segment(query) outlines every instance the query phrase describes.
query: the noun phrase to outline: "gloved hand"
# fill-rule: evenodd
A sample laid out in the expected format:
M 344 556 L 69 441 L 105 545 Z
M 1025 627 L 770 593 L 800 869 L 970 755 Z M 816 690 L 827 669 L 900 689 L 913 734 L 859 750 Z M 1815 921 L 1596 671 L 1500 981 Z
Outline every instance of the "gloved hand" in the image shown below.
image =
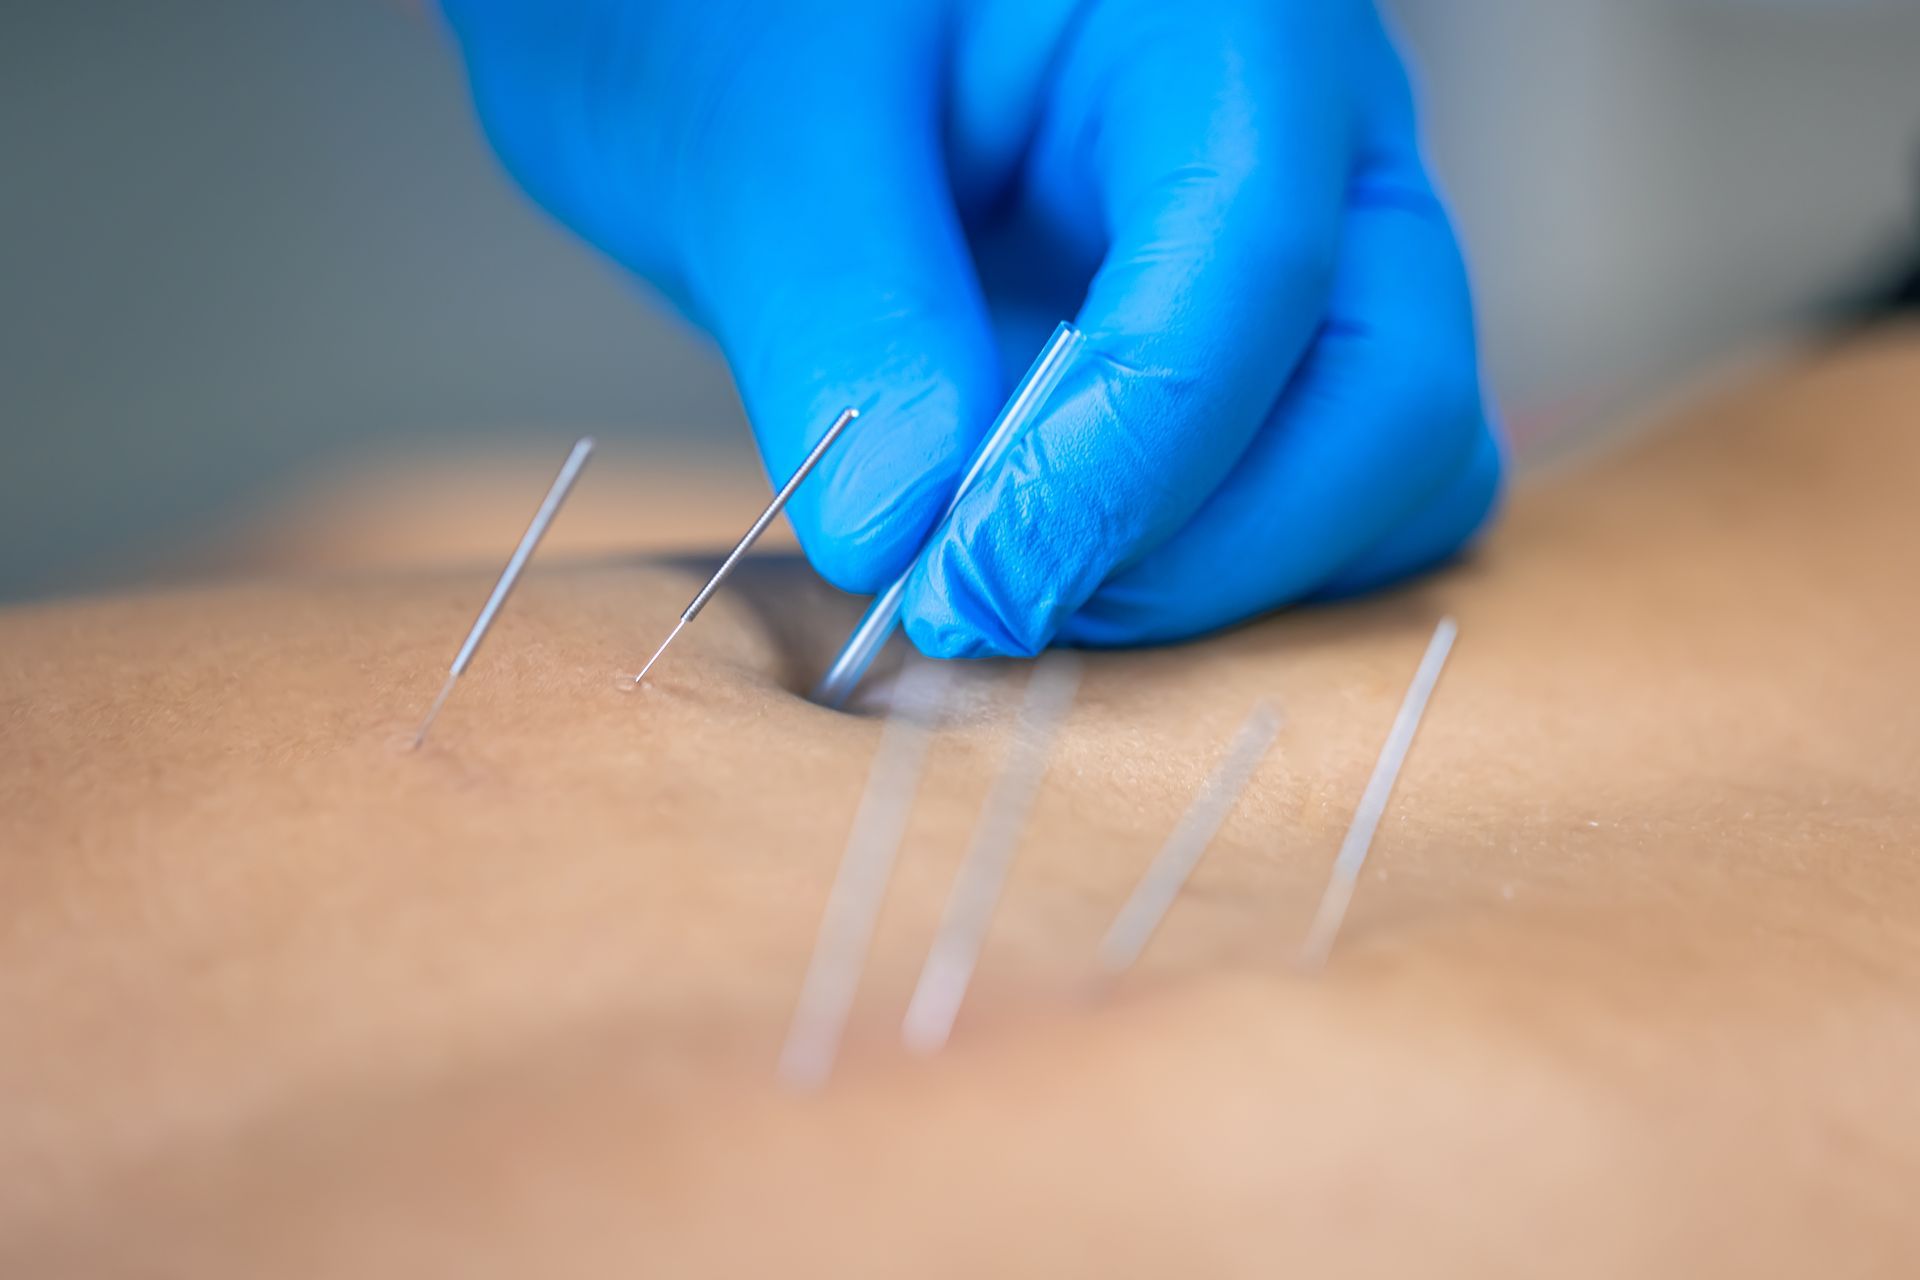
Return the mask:
M 1052 641 L 1113 646 L 1186 638 L 1306 597 L 1367 589 L 1446 558 L 1482 524 L 1498 489 L 1502 461 L 1482 406 L 1467 284 L 1454 237 L 1423 169 L 1406 78 L 1370 0 L 442 0 L 464 52 L 481 118 L 510 169 L 542 204 L 713 332 L 730 362 L 770 473 L 783 479 L 844 404 L 865 414 L 790 507 L 804 550 L 827 579 L 852 592 L 878 590 L 912 561 L 1009 387 L 1059 318 L 1076 317 L 1088 351 L 1008 465 L 957 509 L 906 593 L 906 630 L 933 656 L 1035 653 Z

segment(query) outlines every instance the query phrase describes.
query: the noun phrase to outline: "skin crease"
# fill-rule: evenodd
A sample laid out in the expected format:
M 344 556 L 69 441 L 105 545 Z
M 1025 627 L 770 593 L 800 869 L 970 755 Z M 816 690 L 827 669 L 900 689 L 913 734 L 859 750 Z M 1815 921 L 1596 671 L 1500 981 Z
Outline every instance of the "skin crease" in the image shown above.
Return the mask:
M 1471 561 L 1387 597 L 1286 614 L 1187 648 L 1091 655 L 949 1052 L 921 1061 L 898 1048 L 898 1022 L 1022 690 L 1018 667 L 969 663 L 933 751 L 836 1078 L 819 1097 L 782 1094 L 771 1072 L 880 727 L 797 699 L 856 611 L 783 556 L 753 559 L 639 694 L 614 685 L 668 625 L 706 565 L 685 560 L 540 557 L 422 753 L 401 750 L 493 568 L 338 571 L 0 610 L 0 1273 L 25 1276 L 1180 1275 L 1905 1275 L 1920 1261 L 1910 1190 L 1920 1181 L 1920 719 L 1912 700 L 1920 331 L 1800 359 L 1698 403 L 1614 453 L 1522 488 L 1506 525 Z M 1114 984 L 1093 978 L 1097 940 L 1254 700 L 1284 708 L 1283 732 L 1138 968 Z M 1400 780 L 1330 968 L 1308 979 L 1292 963 L 1348 817 L 1434 621 L 1456 616 L 1461 637 Z M 539 467 L 474 520 L 476 549 L 512 536 Z
M 729 361 L 770 474 L 788 475 L 843 405 L 860 407 L 867 423 L 835 450 L 789 512 L 812 565 L 836 586 L 871 593 L 915 565 L 902 602 L 908 638 L 935 656 L 1033 655 L 1057 637 L 1095 648 L 1188 639 L 1299 600 L 1399 578 L 1456 552 L 1494 509 L 1502 461 L 1482 395 L 1467 277 L 1448 217 L 1424 167 L 1408 76 L 1371 0 L 852 0 L 824 6 L 750 0 L 442 0 L 488 137 L 525 190 L 590 243 L 650 283 L 714 338 Z M 992 416 L 1057 322 L 1071 318 L 1087 334 L 1087 352 L 1000 473 L 933 529 Z

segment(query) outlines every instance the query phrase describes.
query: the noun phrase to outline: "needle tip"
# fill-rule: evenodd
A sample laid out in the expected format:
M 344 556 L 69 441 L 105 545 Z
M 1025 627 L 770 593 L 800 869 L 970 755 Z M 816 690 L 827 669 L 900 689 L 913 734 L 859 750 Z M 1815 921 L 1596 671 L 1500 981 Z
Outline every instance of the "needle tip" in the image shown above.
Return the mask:
M 659 660 L 686 624 L 686 619 L 684 615 L 676 624 L 670 633 L 633 679 L 633 685 L 639 686 L 651 669 Z
M 458 678 L 458 673 L 450 673 L 418 729 L 409 748 L 410 751 L 416 751 L 422 746 L 431 727 L 447 700 Z

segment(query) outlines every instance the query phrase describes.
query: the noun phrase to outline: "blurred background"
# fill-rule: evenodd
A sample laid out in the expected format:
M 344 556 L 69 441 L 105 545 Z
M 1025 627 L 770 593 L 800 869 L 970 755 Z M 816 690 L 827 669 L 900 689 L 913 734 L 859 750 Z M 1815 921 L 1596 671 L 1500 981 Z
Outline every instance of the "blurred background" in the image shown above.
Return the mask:
M 752 454 L 727 375 L 712 349 L 526 203 L 499 172 L 471 118 L 455 59 L 433 20 L 414 7 L 378 0 L 273 5 L 251 0 L 5 0 L 0 6 L 0 601 L 34 598 L 166 576 L 325 481 L 383 457 L 538 447 L 529 504 L 572 436 L 591 428 L 634 457 L 704 457 L 751 475 Z M 1850 305 L 1895 289 L 1914 267 L 1920 176 L 1920 0 L 1390 0 L 1420 74 L 1431 155 L 1458 215 L 1476 277 L 1487 369 L 1526 461 L 1561 452 L 1725 359 L 1828 326 Z

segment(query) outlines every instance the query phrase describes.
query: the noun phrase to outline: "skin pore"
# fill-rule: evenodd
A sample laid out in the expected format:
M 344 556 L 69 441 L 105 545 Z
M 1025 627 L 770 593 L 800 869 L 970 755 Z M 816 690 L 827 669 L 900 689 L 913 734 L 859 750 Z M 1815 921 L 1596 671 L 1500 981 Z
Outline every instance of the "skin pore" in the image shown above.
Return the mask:
M 1920 723 L 1916 689 L 1920 332 L 1803 358 L 1697 403 L 1627 446 L 1521 488 L 1499 530 L 1468 562 L 1390 595 L 1288 614 L 1180 649 L 1090 654 L 950 1049 L 923 1060 L 898 1047 L 899 1019 L 1018 705 L 1024 667 L 968 665 L 934 745 L 835 1078 L 818 1097 L 782 1093 L 772 1070 L 881 725 L 798 697 L 858 613 L 790 558 L 752 561 L 638 693 L 616 687 L 672 621 L 711 560 L 541 557 L 420 754 L 402 750 L 493 570 L 309 574 L 0 610 L 0 1273 L 92 1275 L 1108 1274 L 1583 1275 L 1903 1271 L 1920 1255 L 1910 1195 L 1920 1176 Z M 1280 737 L 1137 968 L 1115 984 L 1094 979 L 1097 941 L 1249 707 L 1264 697 L 1286 713 Z M 1292 964 L 1342 832 L 1435 620 L 1447 613 L 1461 636 L 1393 798 L 1329 969 L 1309 978 Z

